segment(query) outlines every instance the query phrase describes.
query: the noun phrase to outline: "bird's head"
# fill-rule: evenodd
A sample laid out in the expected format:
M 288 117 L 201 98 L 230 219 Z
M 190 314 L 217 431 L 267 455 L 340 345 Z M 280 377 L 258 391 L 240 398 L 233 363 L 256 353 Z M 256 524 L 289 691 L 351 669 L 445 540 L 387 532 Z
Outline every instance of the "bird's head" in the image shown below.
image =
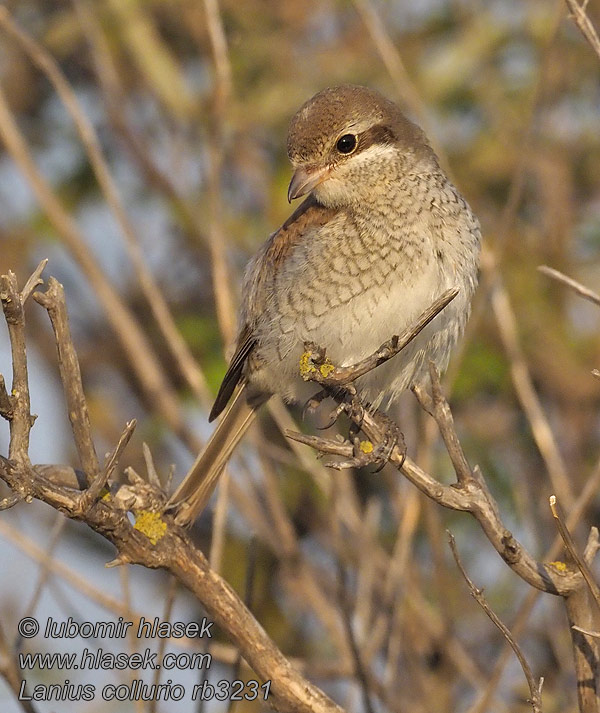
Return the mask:
M 421 171 L 437 166 L 435 155 L 420 128 L 407 119 L 397 106 L 377 92 L 362 86 L 343 85 L 326 89 L 316 94 L 301 107 L 292 119 L 288 134 L 287 150 L 294 172 L 288 191 L 289 201 L 312 191 L 322 204 L 333 207 L 372 200 L 374 191 L 381 190 L 404 174 L 419 167 Z

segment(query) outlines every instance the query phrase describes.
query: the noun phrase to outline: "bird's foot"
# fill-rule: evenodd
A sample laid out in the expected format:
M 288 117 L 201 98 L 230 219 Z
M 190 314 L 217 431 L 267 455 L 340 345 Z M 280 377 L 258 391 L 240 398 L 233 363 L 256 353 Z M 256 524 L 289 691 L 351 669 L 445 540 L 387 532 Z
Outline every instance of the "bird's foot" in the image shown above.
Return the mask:
M 407 453 L 407 449 L 403 433 L 395 422 L 382 412 L 377 411 L 374 416 L 375 419 L 384 431 L 384 438 L 382 442 L 376 450 L 380 450 L 379 458 L 382 464 L 377 468 L 375 472 L 379 472 L 390 459 L 396 447 L 400 450 L 401 454 L 400 468 L 403 464 Z
M 378 446 L 374 447 L 370 440 L 361 439 L 358 434 L 360 427 L 356 420 L 361 424 L 364 417 L 364 407 L 353 400 L 350 404 L 344 404 L 346 413 L 352 410 L 353 423 L 350 430 L 350 434 L 354 449 L 354 456 L 350 459 L 330 463 L 326 465 L 338 470 L 353 468 L 359 468 L 371 465 L 377 465 L 375 472 L 380 472 L 389 460 L 395 448 L 399 447 L 402 453 L 402 463 L 406 454 L 406 446 L 403 434 L 393 420 L 381 412 L 376 412 L 375 418 L 384 431 L 384 438 Z
M 317 411 L 322 402 L 331 395 L 324 389 L 319 391 L 309 398 L 305 403 L 302 408 L 302 418 L 304 419 L 307 414 L 312 414 Z

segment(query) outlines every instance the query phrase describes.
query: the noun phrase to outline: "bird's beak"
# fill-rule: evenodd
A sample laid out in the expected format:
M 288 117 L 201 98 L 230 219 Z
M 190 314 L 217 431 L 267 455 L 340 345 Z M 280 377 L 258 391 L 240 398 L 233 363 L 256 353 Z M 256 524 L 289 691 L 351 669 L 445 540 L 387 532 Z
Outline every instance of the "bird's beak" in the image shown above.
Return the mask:
M 328 167 L 300 166 L 294 173 L 290 182 L 288 190 L 288 202 L 289 202 L 310 192 L 327 178 L 328 172 Z

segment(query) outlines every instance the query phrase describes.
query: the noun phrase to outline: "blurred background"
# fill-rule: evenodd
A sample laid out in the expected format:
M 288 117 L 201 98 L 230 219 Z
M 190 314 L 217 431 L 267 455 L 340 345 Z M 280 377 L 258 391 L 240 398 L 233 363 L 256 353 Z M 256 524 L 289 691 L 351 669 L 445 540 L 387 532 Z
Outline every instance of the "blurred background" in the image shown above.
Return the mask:
M 397 102 L 426 130 L 444 165 L 480 219 L 486 250 L 470 327 L 444 381 L 467 457 L 480 465 L 509 528 L 541 560 L 557 534 L 546 501 L 554 491 L 568 512 L 598 472 L 600 386 L 590 372 L 600 365 L 600 311 L 536 269 L 546 263 L 596 290 L 600 281 L 600 59 L 582 37 L 562 0 L 304 0 L 7 0 L 0 11 L 0 273 L 13 269 L 22 285 L 42 258 L 50 258 L 45 273 L 63 282 L 99 455 L 112 448 L 128 418 L 140 423 L 122 462 L 145 474 L 142 442 L 148 443 L 161 478 L 174 466 L 176 480 L 182 477 L 211 428 L 205 418 L 226 367 L 244 264 L 290 211 L 285 192 L 291 175 L 285 152 L 287 123 L 299 105 L 324 86 L 350 82 L 375 87 Z M 231 478 L 195 527 L 197 540 L 284 652 L 347 710 L 366 711 L 365 689 L 373 711 L 529 711 L 523 674 L 500 636 L 471 599 L 447 548 L 445 528 L 452 529 L 471 576 L 507 625 L 520 621 L 520 639 L 536 676 L 544 676 L 545 712 L 577 710 L 570 639 L 561 601 L 534 595 L 501 561 L 470 517 L 431 505 L 394 471 L 331 473 L 308 450 L 292 449 L 280 432 L 301 414 L 275 403 L 250 434 L 231 464 Z M 0 518 L 0 622 L 8 647 L 15 647 L 16 622 L 24 615 L 97 621 L 138 614 L 188 620 L 203 616 L 186 592 L 176 593 L 162 572 L 103 569 L 114 554 L 107 542 L 37 502 L 4 512 Z M 39 417 L 32 432 L 31 459 L 37 463 L 77 463 L 58 374 L 52 331 L 44 311 L 32 301 L 27 314 L 32 410 Z M 407 396 L 398 413 L 412 457 L 446 483 L 454 477 L 435 430 Z M 224 637 L 218 638 L 210 678 L 251 678 Z M 588 508 L 575 531 L 580 546 L 598 517 L 597 487 L 583 496 Z M 90 642 L 37 639 L 19 644 L 25 650 L 79 650 Z M 127 681 L 137 672 L 104 672 L 68 677 L 85 682 Z M 5 324 L 0 325 L 0 371 L 10 384 L 11 361 Z M 357 675 L 347 622 L 368 670 L 367 683 Z M 21 710 L 7 686 L 0 681 L 0 708 L 11 713 Z M 85 711 L 150 709 L 96 701 L 85 704 Z M 30 683 L 65 680 L 64 671 L 29 673 Z M 592 23 L 600 22 L 600 4 L 593 0 L 586 7 Z M 158 704 L 156 710 L 191 710 L 188 704 Z M 7 453 L 8 427 L 0 429 L 0 453 Z M 177 682 L 197 680 L 197 672 L 177 672 Z M 295 426 L 313 433 L 320 416 Z M 242 703 L 235 709 L 260 710 L 259 703 Z M 82 710 L 82 704 L 63 703 L 59 710 Z M 37 711 L 57 710 L 56 704 L 38 703 Z

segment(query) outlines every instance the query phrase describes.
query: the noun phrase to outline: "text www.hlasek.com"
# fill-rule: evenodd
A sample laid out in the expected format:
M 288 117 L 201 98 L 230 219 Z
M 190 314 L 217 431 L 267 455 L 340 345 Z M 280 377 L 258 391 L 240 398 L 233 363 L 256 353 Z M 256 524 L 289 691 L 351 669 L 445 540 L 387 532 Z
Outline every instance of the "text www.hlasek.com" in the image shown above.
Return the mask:
M 161 664 L 157 663 L 157 653 L 146 648 L 144 652 L 131 654 L 121 653 L 114 654 L 98 649 L 91 651 L 86 648 L 81 654 L 73 653 L 35 653 L 19 654 L 20 669 L 31 670 L 37 669 L 44 670 L 75 670 L 79 669 L 90 670 L 124 670 L 128 669 L 137 670 L 153 670 L 161 668 L 168 670 L 197 670 L 210 668 L 212 658 L 209 653 L 182 653 L 178 654 L 170 653 L 164 654 Z

